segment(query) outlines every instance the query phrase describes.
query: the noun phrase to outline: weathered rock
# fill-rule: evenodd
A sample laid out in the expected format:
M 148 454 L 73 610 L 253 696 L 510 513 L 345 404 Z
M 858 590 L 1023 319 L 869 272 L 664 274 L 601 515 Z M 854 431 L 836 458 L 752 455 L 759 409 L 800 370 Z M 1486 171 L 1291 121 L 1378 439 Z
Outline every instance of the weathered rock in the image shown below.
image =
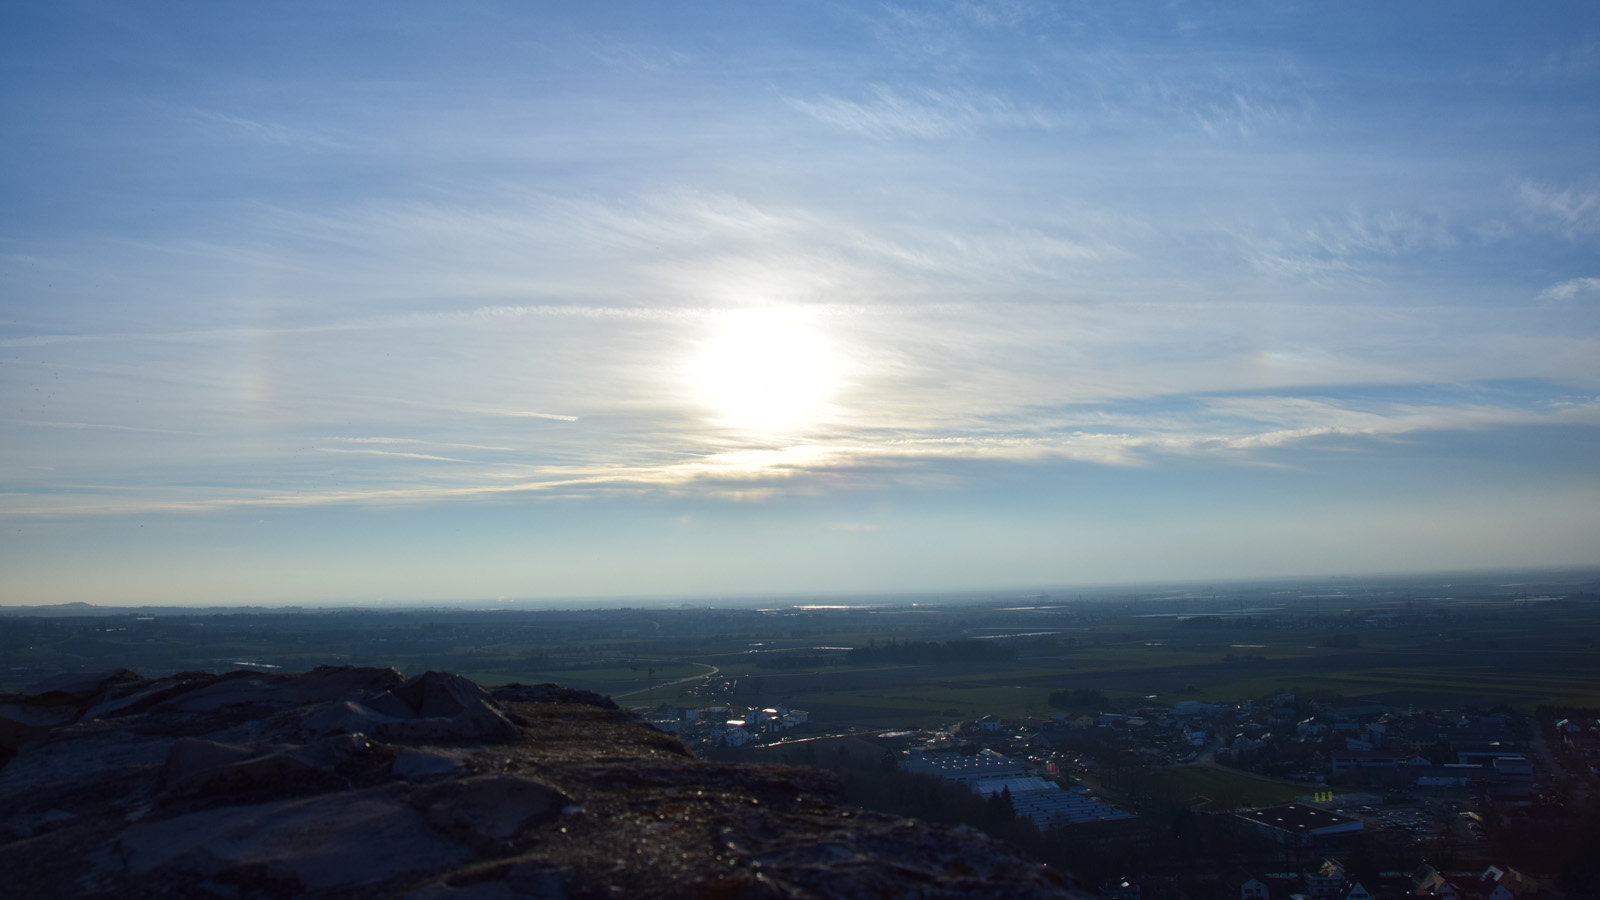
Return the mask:
M 147 681 L 122 671 L 41 683 L 32 693 L 0 696 L 0 728 L 31 729 L 0 773 L 0 862 L 8 895 L 104 898 L 312 898 L 316 900 L 528 900 L 532 898 L 918 898 L 1063 896 L 1049 874 L 981 834 L 844 809 L 837 780 L 820 770 L 701 762 L 681 745 L 600 696 L 550 685 L 483 690 L 460 677 L 432 672 L 406 681 L 392 670 L 327 667 L 302 675 L 189 673 Z
M 481 848 L 509 850 L 530 828 L 555 820 L 572 801 L 556 789 L 528 778 L 506 774 L 489 774 L 440 783 L 412 791 L 412 804 L 424 810 L 429 822 L 445 832 Z
M 163 786 L 170 790 L 177 786 L 196 780 L 201 775 L 221 767 L 244 761 L 256 755 L 250 748 L 193 738 L 181 738 L 171 745 L 163 765 L 162 778 Z
M 472 851 L 431 829 L 397 789 L 372 789 L 363 792 L 237 807 L 225 806 L 152 823 L 133 825 L 122 835 L 121 846 L 130 874 L 170 879 L 174 883 L 214 879 L 249 891 L 263 880 L 290 889 L 294 895 L 313 894 L 330 888 L 386 881 L 408 872 L 429 871 L 471 860 Z
M 377 711 L 362 703 L 345 700 L 326 704 L 302 721 L 302 732 L 311 738 L 332 734 L 362 734 L 371 732 L 378 726 L 385 723 L 395 721 L 394 717 Z
M 302 703 L 341 699 L 353 699 L 393 689 L 404 683 L 406 679 L 393 668 L 372 668 L 345 666 L 321 666 L 303 675 L 297 676 L 285 686 L 284 695 Z
M 77 711 L 71 707 L 57 706 L 34 707 L 16 703 L 2 703 L 0 707 L 0 750 L 12 752 L 29 743 L 45 739 L 53 728 L 73 722 L 77 717 Z
M 10 759 L 21 747 L 47 737 L 51 729 L 77 720 L 96 698 L 115 685 L 131 681 L 142 681 L 136 673 L 126 669 L 95 672 L 62 674 L 31 685 L 14 694 L 0 696 L 0 761 Z
M 345 782 L 326 767 L 292 753 L 271 753 L 228 764 L 204 769 L 167 785 L 167 796 L 177 798 L 201 796 L 212 799 L 227 797 L 236 802 L 243 802 L 246 797 L 277 797 L 324 793 L 343 787 Z
M 218 676 L 208 673 L 194 673 L 190 672 L 151 681 L 133 682 L 115 685 L 97 698 L 94 705 L 84 712 L 82 718 L 88 720 L 133 714 L 142 712 L 173 697 L 208 685 L 216 680 Z
M 362 699 L 362 706 L 393 719 L 413 719 L 417 717 L 416 710 L 399 697 L 386 690 L 385 691 Z
M 470 680 L 458 675 L 429 671 L 390 689 L 390 693 L 401 699 L 420 717 L 453 717 L 469 709 L 494 702 L 492 696 Z
M 522 730 L 503 714 L 493 696 L 469 680 L 457 675 L 430 671 L 363 700 L 361 704 L 390 720 L 372 723 L 371 734 L 385 741 L 408 744 L 426 744 L 497 743 L 518 740 Z
M 429 749 L 414 749 L 408 748 L 397 755 L 391 768 L 392 773 L 397 777 L 408 780 L 423 779 L 453 773 L 461 769 L 465 763 L 465 759 L 461 754 Z
M 495 743 L 515 740 L 520 733 L 517 727 L 493 711 L 481 711 L 449 718 L 439 717 L 384 723 L 373 728 L 373 735 L 380 739 L 399 744 L 464 744 Z
M 127 668 L 83 673 L 70 673 L 54 676 L 23 688 L 19 693 L 22 697 L 34 702 L 57 699 L 80 706 L 97 697 L 110 687 L 118 683 L 144 681 L 137 673 Z
M 588 705 L 606 709 L 618 709 L 617 704 L 610 698 L 595 692 L 567 687 L 552 683 L 545 683 L 536 685 L 507 685 L 489 689 L 493 698 L 502 703 L 520 702 L 525 703 L 554 703 Z

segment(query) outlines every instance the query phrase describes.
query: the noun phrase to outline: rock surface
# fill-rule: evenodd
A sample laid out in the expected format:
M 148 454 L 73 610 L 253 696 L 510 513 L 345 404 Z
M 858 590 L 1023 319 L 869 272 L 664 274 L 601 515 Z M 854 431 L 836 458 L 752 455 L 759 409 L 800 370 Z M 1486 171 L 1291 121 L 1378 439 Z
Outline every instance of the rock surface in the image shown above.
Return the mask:
M 842 807 L 837 781 L 816 769 L 707 763 L 601 696 L 551 685 L 483 689 L 462 677 L 431 672 L 408 680 L 390 669 L 323 667 L 302 675 L 186 673 L 148 680 L 126 670 L 63 676 L 0 698 L 0 860 L 10 896 L 138 898 L 408 898 L 412 900 L 515 900 L 581 898 L 1038 898 L 1067 896 L 1052 874 L 975 831 L 936 827 Z

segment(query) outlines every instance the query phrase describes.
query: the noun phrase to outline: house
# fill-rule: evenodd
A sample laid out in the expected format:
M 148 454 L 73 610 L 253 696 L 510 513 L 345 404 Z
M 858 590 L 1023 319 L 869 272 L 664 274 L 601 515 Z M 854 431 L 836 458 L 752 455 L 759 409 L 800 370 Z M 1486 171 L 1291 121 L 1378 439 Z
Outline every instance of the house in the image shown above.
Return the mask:
M 726 721 L 720 739 L 730 747 L 738 747 L 750 741 L 752 737 L 745 727 L 746 723 L 742 719 Z
M 1432 865 L 1424 863 L 1413 874 L 1411 880 L 1413 896 L 1434 897 L 1443 900 L 1461 900 L 1461 891 Z
M 1343 865 L 1332 859 L 1326 859 L 1317 871 L 1304 873 L 1303 878 L 1309 896 L 1318 900 L 1326 900 L 1336 895 L 1347 880 L 1347 873 Z
M 1600 758 L 1600 735 L 1592 731 L 1568 731 L 1563 734 L 1563 741 L 1575 752 L 1586 759 Z
M 1222 895 L 1229 900 L 1271 900 L 1270 890 L 1266 883 L 1249 872 L 1241 870 L 1236 872 L 1224 882 Z
M 667 733 L 676 734 L 679 730 L 682 724 L 675 713 L 669 716 L 654 712 L 643 715 L 644 721 L 657 730 Z
M 1373 894 L 1358 881 L 1351 880 L 1344 885 L 1334 896 L 1333 900 L 1373 900 Z
M 1387 725 L 1380 723 L 1374 723 L 1366 726 L 1365 731 L 1368 741 L 1376 747 L 1380 748 L 1384 746 L 1387 740 L 1389 730 Z
M 1531 761 L 1522 756 L 1500 757 L 1494 760 L 1494 769 L 1510 778 L 1521 780 L 1531 780 L 1533 776 L 1533 767 Z
M 979 729 L 986 733 L 999 733 L 1003 728 L 1004 722 L 993 714 L 981 717 L 976 723 Z
M 1321 737 L 1327 734 L 1329 729 L 1327 724 L 1313 717 L 1303 720 L 1296 725 L 1296 734 L 1301 737 Z
M 1106 900 L 1139 900 L 1142 896 L 1142 889 L 1138 882 L 1131 877 L 1115 878 L 1107 879 L 1101 883 L 1099 891 L 1100 897 Z
M 1466 786 L 1475 780 L 1481 780 L 1485 769 L 1479 766 L 1462 766 L 1448 764 L 1444 766 L 1414 767 L 1408 771 L 1415 776 L 1416 787 L 1433 787 Z
M 1511 900 L 1533 892 L 1534 886 L 1530 880 L 1514 869 L 1497 867 L 1491 865 L 1478 880 L 1476 889 L 1482 900 Z
M 1477 744 L 1456 744 L 1455 749 L 1458 763 L 1492 766 L 1501 758 L 1524 759 L 1522 751 L 1511 745 L 1497 741 Z
M 1414 765 L 1425 766 L 1431 764 L 1428 759 L 1405 753 L 1376 750 L 1348 750 L 1337 751 L 1330 753 L 1330 764 L 1333 772 L 1340 772 L 1358 768 L 1394 768 Z

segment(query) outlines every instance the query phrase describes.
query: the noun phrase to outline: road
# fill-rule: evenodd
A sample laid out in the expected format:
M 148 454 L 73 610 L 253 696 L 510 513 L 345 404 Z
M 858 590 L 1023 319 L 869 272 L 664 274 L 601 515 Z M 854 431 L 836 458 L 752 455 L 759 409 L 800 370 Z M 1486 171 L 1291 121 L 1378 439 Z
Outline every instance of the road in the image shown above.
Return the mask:
M 1532 731 L 1531 747 L 1535 756 L 1549 776 L 1551 786 L 1557 791 L 1569 797 L 1575 805 L 1580 804 L 1587 798 L 1587 790 L 1582 780 L 1572 776 L 1550 748 L 1544 724 L 1536 719 L 1529 724 Z
M 611 694 L 611 699 L 616 700 L 650 692 L 659 688 L 682 684 L 694 681 L 706 679 L 720 674 L 720 668 L 709 664 L 695 662 L 690 664 L 707 668 L 711 671 L 702 674 L 669 681 L 622 693 Z

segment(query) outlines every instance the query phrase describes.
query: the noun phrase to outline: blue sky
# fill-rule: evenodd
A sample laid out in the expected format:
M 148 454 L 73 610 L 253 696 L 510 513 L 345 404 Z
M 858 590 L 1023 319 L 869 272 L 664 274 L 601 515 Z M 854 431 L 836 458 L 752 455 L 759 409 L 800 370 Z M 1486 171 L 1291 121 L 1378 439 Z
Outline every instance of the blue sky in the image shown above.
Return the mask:
M 1593 4 L 1127 4 L 996 2 L 892 4 L 61 4 L 8 6 L 0 29 L 0 602 L 360 602 L 522 597 L 931 590 L 1500 566 L 1594 564 L 1600 531 L 1600 14 Z

